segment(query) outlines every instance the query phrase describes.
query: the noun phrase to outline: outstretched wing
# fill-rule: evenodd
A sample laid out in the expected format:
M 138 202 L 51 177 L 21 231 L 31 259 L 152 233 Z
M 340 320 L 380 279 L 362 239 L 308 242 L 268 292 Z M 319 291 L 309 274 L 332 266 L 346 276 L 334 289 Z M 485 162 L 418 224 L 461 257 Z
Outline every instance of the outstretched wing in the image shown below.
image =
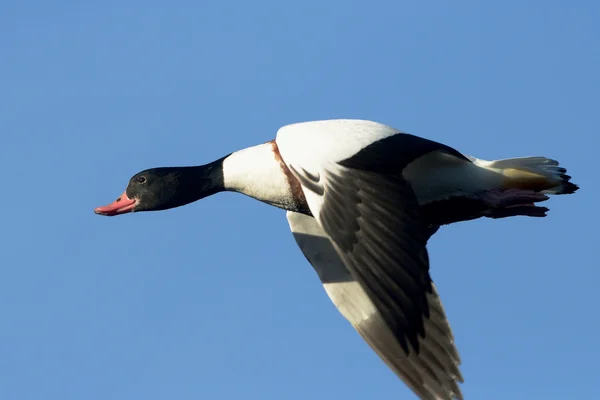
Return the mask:
M 406 353 L 419 350 L 418 336 L 423 336 L 423 318 L 428 316 L 427 294 L 432 291 L 426 247 L 429 228 L 420 215 L 420 207 L 411 186 L 402 176 L 403 169 L 415 159 L 439 148 L 440 144 L 398 132 L 388 126 L 369 121 L 353 120 L 329 120 L 297 124 L 280 128 L 276 141 L 283 160 L 301 185 L 311 212 L 328 236 L 348 270 L 365 291 Z
M 426 255 L 427 227 L 420 219 L 419 206 L 409 185 L 399 176 L 382 174 L 339 166 L 329 166 L 316 176 L 290 165 L 290 169 L 299 177 L 303 187 L 311 191 L 313 195 L 321 196 L 321 207 L 317 209 L 308 198 L 310 208 L 320 225 L 329 237 L 345 265 L 366 292 L 406 353 L 419 350 L 418 336 L 424 336 L 423 319 L 429 316 L 429 308 L 426 295 L 432 291 L 428 259 Z
M 314 218 L 298 213 L 288 212 L 287 217 L 291 230 L 298 245 L 317 273 L 328 295 L 340 312 L 352 325 L 369 345 L 404 382 L 422 399 L 437 399 L 444 400 L 463 399 L 458 384 L 463 380 L 459 369 L 460 359 L 454 343 L 453 336 L 434 285 L 426 296 L 429 307 L 429 317 L 424 319 L 424 337 L 418 337 L 420 351 L 408 354 L 399 344 L 394 334 L 385 322 L 369 297 L 344 264 L 327 235 Z
M 276 141 L 283 160 L 301 184 L 310 211 L 328 238 L 344 266 L 376 311 L 372 324 L 387 328 L 387 335 L 372 337 L 363 332 L 363 337 L 378 348 L 394 344 L 408 357 L 428 358 L 427 351 L 420 349 L 422 339 L 426 338 L 425 323 L 436 310 L 435 302 L 428 304 L 435 292 L 429 275 L 429 264 L 426 245 L 430 228 L 421 216 L 421 210 L 413 189 L 403 176 L 404 168 L 419 157 L 445 147 L 441 144 L 398 132 L 388 126 L 368 121 L 346 120 L 334 120 L 297 124 L 279 129 Z

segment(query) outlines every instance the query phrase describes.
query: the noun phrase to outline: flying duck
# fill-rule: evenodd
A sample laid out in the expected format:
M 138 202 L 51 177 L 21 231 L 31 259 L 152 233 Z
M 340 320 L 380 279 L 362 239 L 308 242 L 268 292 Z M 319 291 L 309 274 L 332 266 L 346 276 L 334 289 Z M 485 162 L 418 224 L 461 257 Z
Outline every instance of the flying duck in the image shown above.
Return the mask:
M 526 157 L 487 161 L 463 154 L 446 145 L 412 135 L 374 121 L 341 119 L 296 123 L 279 128 L 275 140 L 235 152 L 208 164 L 199 166 L 151 168 L 135 174 L 130 180 L 124 193 L 109 205 L 96 208 L 94 213 L 111 216 L 130 212 L 164 210 L 185 205 L 222 191 L 238 192 L 284 210 L 295 240 L 306 258 L 314 268 L 332 302 L 368 344 L 420 399 L 429 400 L 463 399 L 459 385 L 463 380 L 459 366 L 461 362 L 445 312 L 430 275 L 426 245 L 430 237 L 443 225 L 480 218 L 502 218 L 514 216 L 544 217 L 549 209 L 536 205 L 548 199 L 548 195 L 572 194 L 578 189 L 557 161 L 543 157 Z

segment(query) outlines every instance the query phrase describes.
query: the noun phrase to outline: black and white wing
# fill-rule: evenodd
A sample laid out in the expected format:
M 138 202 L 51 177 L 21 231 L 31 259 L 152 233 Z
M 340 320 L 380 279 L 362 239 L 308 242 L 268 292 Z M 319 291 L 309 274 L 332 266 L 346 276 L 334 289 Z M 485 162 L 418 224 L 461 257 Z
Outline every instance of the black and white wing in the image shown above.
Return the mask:
M 330 299 L 342 314 L 380 357 L 407 385 L 420 399 L 435 400 L 450 400 L 463 398 L 458 384 L 463 381 L 459 368 L 460 360 L 449 324 L 435 287 L 432 284 L 432 292 L 427 295 L 430 316 L 424 320 L 425 338 L 419 338 L 419 353 L 412 352 L 408 355 L 400 345 L 363 289 L 348 270 L 335 250 L 329 238 L 313 217 L 288 211 L 287 217 L 291 230 L 298 245 L 317 273 Z
M 330 240 L 333 248 L 355 283 L 374 308 L 368 317 L 370 329 L 356 328 L 389 365 L 399 364 L 398 351 L 406 357 L 421 360 L 429 372 L 420 371 L 421 380 L 414 384 L 422 386 L 421 392 L 434 381 L 443 382 L 433 392 L 449 399 L 458 395 L 454 381 L 461 379 L 455 361 L 438 366 L 430 347 L 424 346 L 424 341 L 435 340 L 435 333 L 427 334 L 425 329 L 427 321 L 439 319 L 436 295 L 429 274 L 429 265 L 426 248 L 428 228 L 421 218 L 419 205 L 410 186 L 402 177 L 397 148 L 392 148 L 384 142 L 393 143 L 397 132 L 387 126 L 367 121 L 342 120 L 313 122 L 284 127 L 278 133 L 276 140 L 283 160 L 300 182 L 310 209 L 318 225 Z M 411 146 L 404 153 L 413 151 L 415 158 L 423 154 Z M 353 316 L 350 322 L 356 326 L 357 321 Z M 375 330 L 385 334 L 372 335 Z M 405 380 L 411 385 L 408 373 Z

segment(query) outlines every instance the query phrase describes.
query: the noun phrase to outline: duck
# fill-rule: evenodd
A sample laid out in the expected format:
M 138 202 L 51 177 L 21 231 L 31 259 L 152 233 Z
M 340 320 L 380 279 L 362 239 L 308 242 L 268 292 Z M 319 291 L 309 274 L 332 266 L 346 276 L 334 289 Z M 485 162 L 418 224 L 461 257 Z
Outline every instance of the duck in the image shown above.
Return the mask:
M 460 387 L 464 380 L 460 369 L 461 361 L 451 328 L 430 272 L 427 244 L 431 236 L 442 226 L 480 218 L 498 219 L 516 216 L 545 217 L 550 209 L 539 205 L 553 195 L 574 194 L 579 188 L 556 160 L 539 156 L 511 158 L 489 161 L 464 154 L 447 145 L 407 133 L 379 122 L 356 119 L 332 119 L 294 123 L 279 128 L 274 140 L 234 152 L 204 165 L 149 168 L 132 176 L 125 190 L 113 203 L 93 209 L 97 215 L 114 216 L 135 212 L 166 210 L 182 206 L 225 191 L 237 192 L 285 211 L 292 236 L 308 262 L 314 269 L 330 299 L 342 315 L 381 359 L 421 400 L 464 400 Z

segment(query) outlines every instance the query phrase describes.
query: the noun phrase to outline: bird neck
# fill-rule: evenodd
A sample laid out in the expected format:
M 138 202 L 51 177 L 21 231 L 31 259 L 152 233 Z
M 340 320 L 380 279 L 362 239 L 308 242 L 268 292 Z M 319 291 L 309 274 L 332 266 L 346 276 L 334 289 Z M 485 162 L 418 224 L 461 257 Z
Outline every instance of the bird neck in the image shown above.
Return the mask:
M 175 167 L 171 167 L 176 176 L 178 183 L 176 187 L 177 194 L 175 204 L 171 205 L 176 207 L 188 204 L 202 199 L 226 190 L 224 182 L 223 171 L 223 161 L 224 157 L 207 164 L 198 166 Z

